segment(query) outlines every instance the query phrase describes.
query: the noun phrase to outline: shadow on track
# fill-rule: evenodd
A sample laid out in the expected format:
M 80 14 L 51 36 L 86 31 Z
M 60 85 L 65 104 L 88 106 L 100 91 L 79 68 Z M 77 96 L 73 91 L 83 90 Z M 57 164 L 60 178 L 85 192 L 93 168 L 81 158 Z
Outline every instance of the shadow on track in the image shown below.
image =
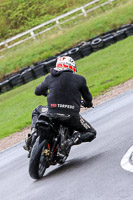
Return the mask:
M 67 161 L 62 165 L 57 165 L 57 168 L 52 170 L 53 171 L 51 171 L 47 173 L 46 171 L 46 176 L 44 173 L 44 177 L 39 180 L 37 180 L 33 183 L 36 183 L 42 181 L 47 180 L 51 178 L 55 178 L 57 176 L 63 174 L 61 175 L 65 175 L 65 173 L 69 173 L 70 170 L 71 172 L 84 166 L 94 165 L 96 163 L 94 162 L 99 162 L 99 161 L 103 155 L 104 153 L 102 152 L 90 157 L 86 156 L 81 158 L 72 159 Z

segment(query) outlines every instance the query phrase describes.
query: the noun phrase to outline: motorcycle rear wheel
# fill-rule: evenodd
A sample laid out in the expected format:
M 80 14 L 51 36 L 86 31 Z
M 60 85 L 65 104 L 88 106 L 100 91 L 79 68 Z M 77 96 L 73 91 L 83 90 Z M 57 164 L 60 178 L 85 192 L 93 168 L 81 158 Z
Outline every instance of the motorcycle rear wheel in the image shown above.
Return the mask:
M 45 155 L 43 153 L 44 149 L 47 149 L 48 145 L 46 140 L 41 142 L 40 144 L 39 142 L 39 137 L 33 147 L 33 151 L 32 149 L 29 165 L 29 172 L 30 176 L 34 179 L 38 179 L 42 178 L 48 165 L 47 162 Z

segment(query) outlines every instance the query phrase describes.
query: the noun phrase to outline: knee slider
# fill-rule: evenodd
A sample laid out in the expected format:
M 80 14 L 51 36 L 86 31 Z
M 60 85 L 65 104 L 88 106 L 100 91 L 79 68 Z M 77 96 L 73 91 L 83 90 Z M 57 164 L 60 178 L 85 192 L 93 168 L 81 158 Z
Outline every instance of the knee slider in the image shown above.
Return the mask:
M 90 142 L 96 138 L 96 132 L 92 132 L 94 133 L 90 133 L 90 135 L 88 139 L 89 143 Z

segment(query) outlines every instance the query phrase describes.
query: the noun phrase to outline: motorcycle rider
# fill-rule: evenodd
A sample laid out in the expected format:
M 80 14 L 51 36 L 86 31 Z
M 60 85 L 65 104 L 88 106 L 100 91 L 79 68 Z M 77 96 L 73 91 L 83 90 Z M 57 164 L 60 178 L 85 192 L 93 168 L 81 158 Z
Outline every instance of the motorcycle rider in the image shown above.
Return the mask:
M 79 114 L 80 110 L 81 102 L 81 97 L 83 97 L 82 105 L 85 107 L 92 107 L 92 96 L 86 84 L 86 79 L 82 76 L 76 74 L 77 70 L 75 62 L 70 56 L 64 56 L 57 59 L 56 67 L 51 69 L 50 73 L 40 85 L 36 87 L 35 91 L 35 95 L 42 95 L 47 96 L 48 108 L 48 113 L 57 113 L 61 115 L 64 114 L 69 116 L 67 120 L 64 122 L 66 126 L 71 128 L 75 131 L 72 136 L 69 142 L 69 146 L 75 145 L 84 142 L 90 142 L 96 138 L 96 130 Z M 29 134 L 25 141 L 26 143 L 24 149 L 29 151 L 33 145 L 35 141 L 37 136 L 37 132 L 35 126 L 35 124 L 40 113 L 44 112 L 45 108 L 43 106 L 39 106 L 33 110 L 32 117 L 32 125 L 31 129 L 33 134 Z

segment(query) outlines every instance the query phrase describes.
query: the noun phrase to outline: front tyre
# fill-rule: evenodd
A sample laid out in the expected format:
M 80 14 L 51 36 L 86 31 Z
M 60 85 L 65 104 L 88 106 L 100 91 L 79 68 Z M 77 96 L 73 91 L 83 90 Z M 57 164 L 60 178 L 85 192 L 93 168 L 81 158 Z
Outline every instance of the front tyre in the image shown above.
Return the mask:
M 38 179 L 42 178 L 47 167 L 48 166 L 47 163 L 45 155 L 43 153 L 44 149 L 48 148 L 47 147 L 47 141 L 45 140 L 41 142 L 40 143 L 40 138 L 37 138 L 36 142 L 33 147 L 31 154 L 29 165 L 29 172 L 30 176 L 34 179 Z

